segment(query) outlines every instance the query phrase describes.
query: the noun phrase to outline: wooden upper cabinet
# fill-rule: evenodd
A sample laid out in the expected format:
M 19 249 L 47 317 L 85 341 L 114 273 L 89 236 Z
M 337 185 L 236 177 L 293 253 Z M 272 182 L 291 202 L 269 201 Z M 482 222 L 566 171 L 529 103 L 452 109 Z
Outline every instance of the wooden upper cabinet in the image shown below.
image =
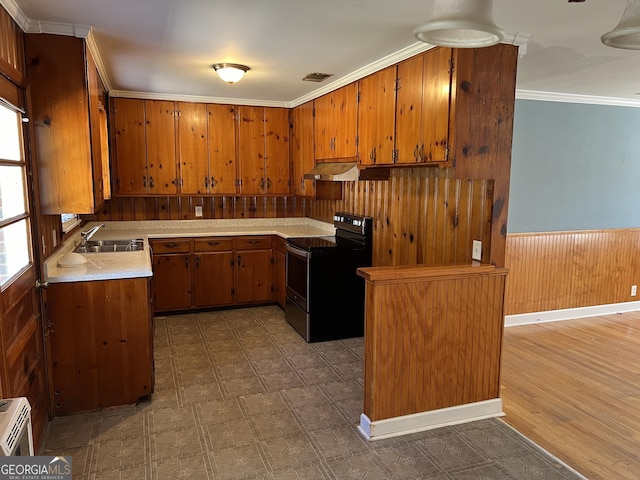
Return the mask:
M 396 99 L 396 73 L 397 67 L 394 65 L 364 78 L 359 81 L 358 129 L 359 143 L 358 141 L 359 163 L 366 165 L 393 164 L 395 159 L 395 121 Z
M 115 187 L 118 194 L 123 195 L 152 194 L 177 194 L 179 184 L 176 156 L 176 128 L 177 108 L 176 103 L 169 101 L 144 100 L 115 98 L 113 102 L 112 114 L 115 133 L 115 150 L 116 154 L 114 162 L 116 173 Z
M 264 107 L 238 106 L 239 121 L 238 134 L 238 177 L 240 181 L 240 193 L 250 195 L 263 193 L 265 181 L 264 163 L 265 145 L 265 128 Z
M 314 126 L 315 146 L 315 159 L 319 161 L 331 160 L 355 161 L 357 154 L 357 103 L 358 83 L 354 82 L 314 100 L 315 116 Z
M 254 107 L 238 106 L 239 119 L 238 134 L 238 175 L 240 182 L 240 193 L 248 195 L 263 194 L 289 194 L 289 150 L 288 137 L 289 131 L 288 110 L 283 108 Z
M 93 57 L 87 49 L 87 76 L 89 92 L 89 114 L 92 156 L 92 164 L 95 201 L 96 205 L 101 205 L 105 200 L 110 198 L 110 177 L 109 160 L 107 124 L 106 110 L 105 106 L 106 102 L 106 94 L 104 86 L 100 78 Z
M 115 179 L 114 183 L 115 193 L 122 195 L 147 193 L 147 174 L 145 128 L 145 106 L 143 100 L 120 98 L 112 98 L 111 113 L 113 129 L 115 133 L 115 148 L 114 169 Z
M 229 105 L 207 104 L 209 156 L 209 192 L 213 194 L 236 194 L 236 174 L 237 170 L 236 153 L 236 129 L 237 119 L 235 106 Z
M 424 57 L 423 98 L 423 123 L 422 130 L 424 145 L 424 150 L 421 154 L 423 162 L 443 162 L 448 160 L 450 148 L 449 141 L 450 128 L 452 116 L 451 105 L 453 64 L 453 52 L 451 48 L 438 47 L 425 53 Z
M 44 34 L 26 34 L 25 39 L 25 49 L 27 56 L 27 72 L 31 88 L 31 116 L 34 127 L 39 176 L 41 210 L 43 214 L 60 214 L 64 213 L 93 214 L 104 201 L 104 184 L 109 182 L 108 171 L 103 171 L 103 155 L 100 137 L 100 121 L 98 113 L 97 72 L 83 39 L 73 37 Z
M 310 172 L 315 166 L 314 152 L 313 117 L 313 100 L 292 109 L 291 157 L 292 169 L 292 194 L 299 196 L 304 196 L 315 197 L 315 180 L 304 179 L 304 174 Z
M 174 102 L 168 101 L 145 100 L 147 161 L 148 175 L 147 182 L 149 194 L 173 194 L 178 193 L 178 180 L 176 160 L 176 106 Z
M 290 193 L 290 173 L 289 150 L 289 132 L 290 128 L 289 117 L 289 109 L 285 108 L 277 108 L 265 107 L 265 164 L 264 168 L 265 176 L 265 181 L 263 193 L 286 195 Z
M 396 146 L 397 154 L 396 163 L 435 163 L 448 161 L 450 138 L 450 126 L 452 118 L 451 106 L 452 52 L 450 48 L 437 47 L 398 64 L 398 82 L 396 116 Z
M 178 119 L 178 154 L 180 169 L 180 186 L 182 194 L 199 194 L 208 193 L 210 181 L 209 176 L 209 154 L 207 105 L 198 103 L 178 103 L 179 114 Z

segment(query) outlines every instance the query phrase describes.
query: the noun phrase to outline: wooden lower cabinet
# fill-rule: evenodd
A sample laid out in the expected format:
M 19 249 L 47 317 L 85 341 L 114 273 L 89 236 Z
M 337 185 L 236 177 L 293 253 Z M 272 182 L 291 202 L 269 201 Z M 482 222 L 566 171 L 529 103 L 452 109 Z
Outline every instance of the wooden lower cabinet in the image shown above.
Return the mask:
M 64 415 L 79 412 L 96 410 L 113 406 L 131 404 L 153 392 L 153 321 L 150 309 L 150 282 L 148 278 L 124 279 L 50 284 L 47 294 L 51 328 L 49 338 L 51 361 L 52 406 L 55 415 Z
M 188 309 L 191 305 L 191 278 L 192 276 L 189 253 L 183 254 L 154 255 L 153 265 L 154 277 L 154 308 L 160 311 L 178 309 Z
M 213 237 L 169 239 L 152 239 L 151 244 L 154 255 L 154 286 L 155 312 L 162 312 L 272 302 L 274 298 L 272 236 L 243 236 L 241 237 Z
M 235 304 L 235 284 L 234 239 L 227 237 L 193 239 L 194 265 L 194 274 L 192 282 L 193 298 L 192 305 L 196 308 L 231 305 Z

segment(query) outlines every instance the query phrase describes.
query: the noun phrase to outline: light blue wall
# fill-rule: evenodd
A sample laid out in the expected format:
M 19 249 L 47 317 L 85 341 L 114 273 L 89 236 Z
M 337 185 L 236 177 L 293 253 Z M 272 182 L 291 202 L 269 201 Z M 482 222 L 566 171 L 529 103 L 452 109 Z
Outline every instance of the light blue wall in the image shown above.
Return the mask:
M 516 100 L 508 224 L 508 233 L 640 227 L 640 108 L 563 103 L 525 100 Z

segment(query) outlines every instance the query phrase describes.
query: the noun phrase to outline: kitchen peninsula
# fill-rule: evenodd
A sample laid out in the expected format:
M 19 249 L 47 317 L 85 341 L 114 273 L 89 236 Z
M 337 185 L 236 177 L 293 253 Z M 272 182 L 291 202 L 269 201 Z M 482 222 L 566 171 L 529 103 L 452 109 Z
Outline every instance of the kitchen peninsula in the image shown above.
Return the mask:
M 120 222 L 109 222 L 95 235 L 94 240 L 116 240 L 140 238 L 144 240 L 144 248 L 137 251 L 107 252 L 81 254 L 86 261 L 72 267 L 58 266 L 59 261 L 74 249 L 80 238 L 80 231 L 71 236 L 60 249 L 45 262 L 45 280 L 49 282 L 48 295 L 49 316 L 51 324 L 51 375 L 53 387 L 53 403 L 57 416 L 133 403 L 154 391 L 153 336 L 154 291 L 163 280 L 150 281 L 153 275 L 151 246 L 156 238 L 173 239 L 170 245 L 180 245 L 179 239 L 248 239 L 248 246 L 256 238 L 269 240 L 269 259 L 271 255 L 271 241 L 291 237 L 316 237 L 332 235 L 334 231 L 332 224 L 304 218 L 278 219 Z M 274 270 L 285 267 L 273 261 L 274 269 L 269 268 L 269 301 L 276 300 L 276 282 L 284 279 Z M 172 276 L 169 283 L 180 289 Z M 189 256 L 184 269 L 189 269 Z M 155 297 L 165 296 L 163 292 Z

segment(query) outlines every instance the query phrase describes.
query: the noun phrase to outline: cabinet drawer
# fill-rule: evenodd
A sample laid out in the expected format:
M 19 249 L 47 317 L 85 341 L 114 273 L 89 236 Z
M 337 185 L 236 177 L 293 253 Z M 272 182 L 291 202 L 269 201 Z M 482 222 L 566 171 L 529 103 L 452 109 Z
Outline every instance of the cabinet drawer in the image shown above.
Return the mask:
M 278 236 L 273 236 L 272 239 L 272 248 L 277 251 L 284 253 L 286 252 L 286 239 L 283 238 Z
M 237 237 L 236 242 L 236 249 L 239 250 L 266 249 L 271 249 L 271 236 L 245 236 L 243 237 Z
M 190 240 L 180 239 L 160 239 L 158 240 L 152 240 L 150 241 L 154 254 L 165 253 L 190 253 Z
M 211 237 L 213 238 L 199 239 L 194 240 L 194 251 L 198 252 L 217 251 L 231 251 L 233 248 L 233 239 L 224 237 Z

